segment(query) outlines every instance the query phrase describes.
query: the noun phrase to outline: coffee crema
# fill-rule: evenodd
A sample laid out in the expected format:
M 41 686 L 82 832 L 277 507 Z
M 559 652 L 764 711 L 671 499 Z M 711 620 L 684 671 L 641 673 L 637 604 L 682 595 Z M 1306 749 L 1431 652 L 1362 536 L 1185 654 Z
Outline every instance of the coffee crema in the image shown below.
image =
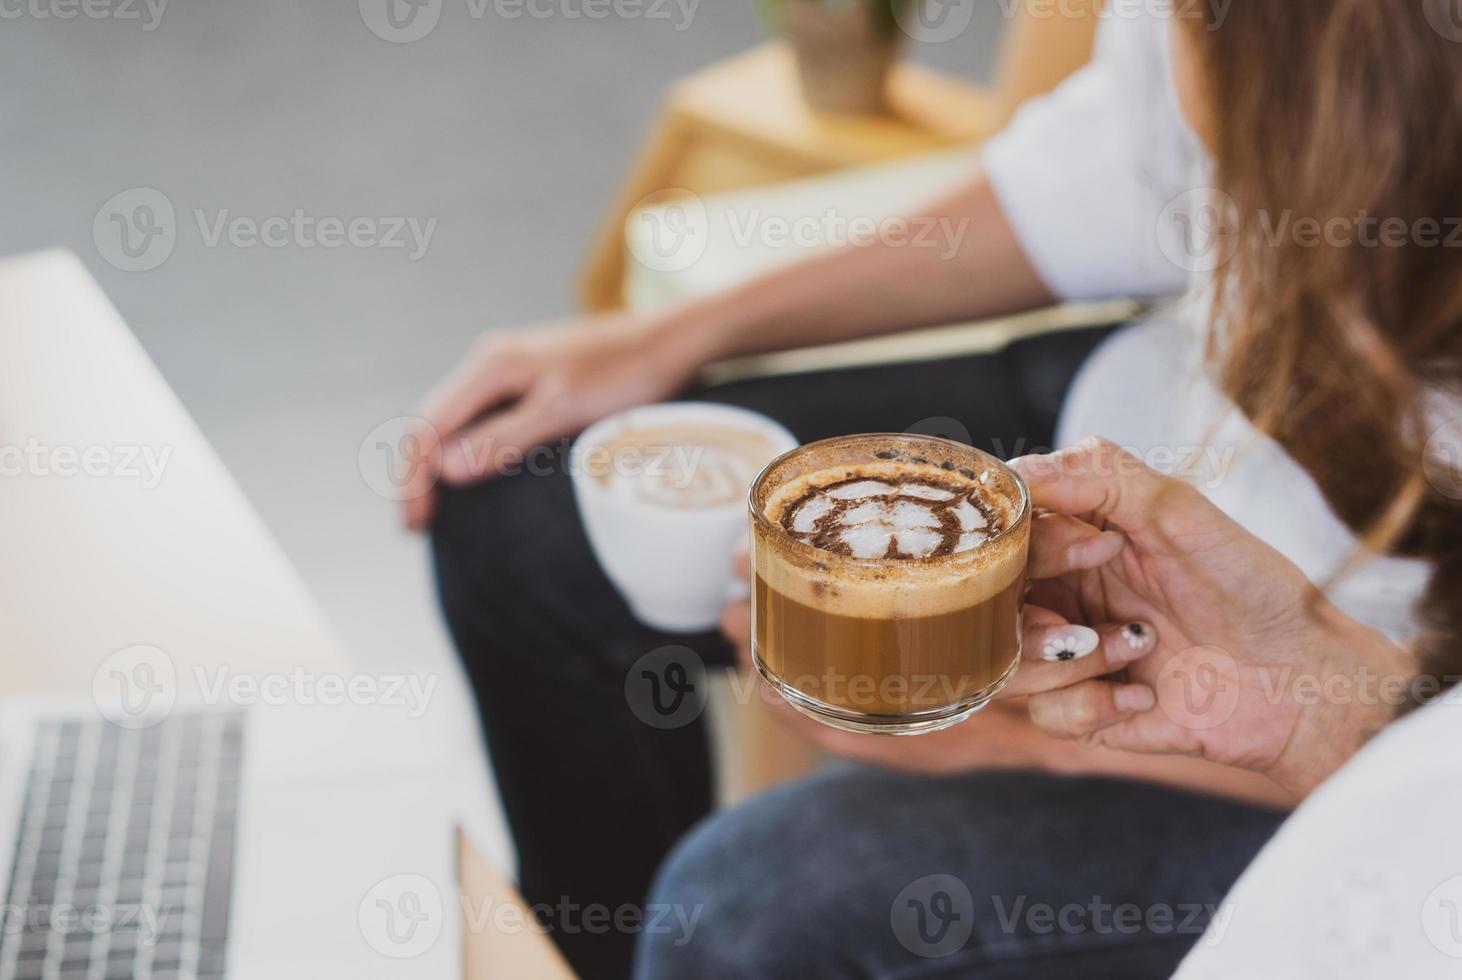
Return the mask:
M 590 475 L 613 492 L 654 505 L 676 508 L 702 508 L 726 505 L 742 500 L 758 471 L 775 455 L 775 448 L 767 435 L 746 429 L 713 424 L 688 424 L 630 428 L 592 451 L 586 462 Z

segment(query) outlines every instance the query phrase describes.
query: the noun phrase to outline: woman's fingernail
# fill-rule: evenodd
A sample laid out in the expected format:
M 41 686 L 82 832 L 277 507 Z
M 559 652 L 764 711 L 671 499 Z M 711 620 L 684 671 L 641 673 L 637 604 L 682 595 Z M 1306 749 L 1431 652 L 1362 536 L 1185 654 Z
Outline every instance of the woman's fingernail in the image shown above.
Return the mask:
M 1096 650 L 1100 642 L 1100 638 L 1096 631 L 1087 627 L 1074 625 L 1060 628 L 1047 633 L 1042 649 L 1043 660 L 1054 662 L 1077 660 L 1088 656 Z
M 1152 709 L 1156 703 L 1155 694 L 1151 688 L 1141 685 L 1125 685 L 1117 688 L 1114 694 L 1114 703 L 1118 710 L 1126 712 L 1142 712 Z
M 1140 659 L 1153 649 L 1157 640 L 1154 628 L 1146 623 L 1134 622 L 1122 626 L 1119 632 L 1121 642 L 1114 644 L 1114 659 L 1124 663 Z

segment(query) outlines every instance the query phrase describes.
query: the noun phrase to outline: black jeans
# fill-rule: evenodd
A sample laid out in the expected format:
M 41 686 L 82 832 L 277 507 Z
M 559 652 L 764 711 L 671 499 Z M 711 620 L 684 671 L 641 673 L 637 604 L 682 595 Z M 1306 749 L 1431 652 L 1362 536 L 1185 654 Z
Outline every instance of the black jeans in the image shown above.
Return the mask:
M 565 468 L 540 465 L 534 471 L 459 489 L 443 489 L 434 528 L 435 566 L 443 608 L 476 694 L 501 795 L 519 856 L 521 886 L 528 901 L 556 909 L 548 917 L 559 945 L 584 977 L 622 977 L 629 970 L 634 933 L 624 927 L 595 932 L 568 908 L 598 905 L 612 912 L 644 903 L 655 870 L 669 849 L 712 806 L 712 777 L 704 717 L 678 727 L 658 728 L 641 722 L 627 699 L 627 672 L 643 654 L 669 644 L 687 645 L 709 666 L 729 664 L 733 652 L 719 635 L 667 636 L 641 626 L 603 575 L 582 532 Z M 973 444 L 1003 458 L 1048 448 L 1065 391 L 1078 367 L 1107 331 L 1092 329 L 1031 338 L 990 355 L 752 380 L 689 392 L 686 396 L 744 406 L 778 419 L 803 441 L 859 432 L 910 430 L 972 438 Z

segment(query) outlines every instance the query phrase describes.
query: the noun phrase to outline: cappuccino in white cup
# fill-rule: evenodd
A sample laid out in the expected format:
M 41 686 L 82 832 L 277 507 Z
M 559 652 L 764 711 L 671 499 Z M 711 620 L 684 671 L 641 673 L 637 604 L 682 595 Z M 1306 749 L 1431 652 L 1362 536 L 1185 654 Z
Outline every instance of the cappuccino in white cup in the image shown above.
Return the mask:
M 717 626 L 724 603 L 738 593 L 731 562 L 737 546 L 747 540 L 746 501 L 752 480 L 769 461 L 797 446 L 797 440 L 779 424 L 757 413 L 727 405 L 687 402 L 638 407 L 612 416 L 587 429 L 570 450 L 575 500 L 599 564 L 641 622 L 666 632 L 700 632 Z

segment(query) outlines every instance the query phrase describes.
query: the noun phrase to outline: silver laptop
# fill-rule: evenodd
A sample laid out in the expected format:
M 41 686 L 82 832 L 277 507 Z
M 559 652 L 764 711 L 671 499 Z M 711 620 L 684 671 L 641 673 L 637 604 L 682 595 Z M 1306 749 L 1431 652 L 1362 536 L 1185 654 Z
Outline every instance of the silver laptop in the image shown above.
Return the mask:
M 429 724 L 386 709 L 337 706 L 229 709 L 178 704 L 165 713 L 122 718 L 91 703 L 19 698 L 0 701 L 0 839 L 6 894 L 0 940 L 0 980 L 140 978 L 461 978 L 462 968 L 451 772 Z

